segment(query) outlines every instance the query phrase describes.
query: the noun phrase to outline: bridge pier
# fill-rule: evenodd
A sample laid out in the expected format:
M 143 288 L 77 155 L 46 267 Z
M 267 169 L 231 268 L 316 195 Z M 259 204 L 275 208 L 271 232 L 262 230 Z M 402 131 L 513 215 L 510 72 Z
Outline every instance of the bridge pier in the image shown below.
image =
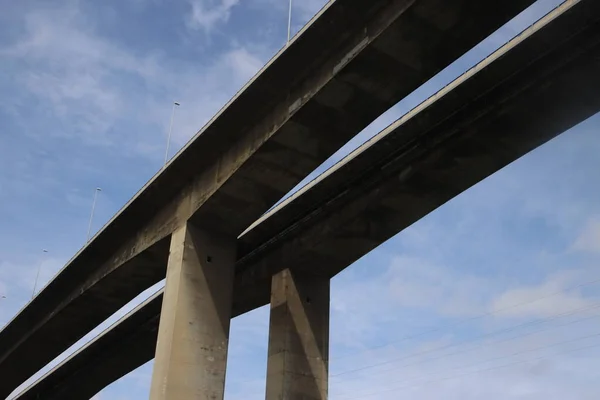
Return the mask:
M 189 223 L 172 233 L 165 289 L 160 320 L 150 396 L 151 400 L 223 399 L 232 303 L 232 294 L 236 245 L 235 238 L 225 238 L 202 230 Z
M 266 400 L 326 400 L 328 395 L 329 314 L 330 288 L 330 279 L 326 277 L 310 276 L 296 274 L 289 270 L 285 270 L 272 277 L 271 306 L 268 354 Z

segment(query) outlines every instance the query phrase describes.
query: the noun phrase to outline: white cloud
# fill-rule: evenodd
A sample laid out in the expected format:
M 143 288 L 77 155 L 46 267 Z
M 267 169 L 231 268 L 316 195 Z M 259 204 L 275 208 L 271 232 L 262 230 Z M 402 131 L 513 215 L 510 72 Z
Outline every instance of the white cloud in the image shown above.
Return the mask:
M 392 261 L 388 279 L 390 290 L 393 298 L 397 301 L 399 306 L 433 309 L 442 315 L 457 316 L 469 316 L 481 314 L 483 310 L 482 302 L 489 294 L 489 288 L 485 287 L 488 282 L 473 275 L 457 273 L 456 269 L 448 266 L 438 266 L 422 258 L 399 256 Z
M 577 334 L 593 331 L 597 325 L 598 301 L 596 286 L 585 284 L 590 270 L 571 268 L 545 275 L 539 284 L 524 284 L 522 271 L 512 271 L 512 278 L 498 282 L 483 269 L 479 277 L 455 265 L 456 254 L 469 247 L 464 245 L 445 255 L 449 265 L 439 266 L 430 260 L 431 252 L 420 257 L 406 256 L 393 256 L 390 261 L 381 261 L 381 254 L 368 256 L 335 279 L 332 307 L 332 398 L 343 400 L 342 393 L 359 395 L 377 392 L 372 398 L 391 399 L 403 398 L 400 394 L 406 392 L 424 394 L 418 398 L 437 398 L 446 386 L 459 398 L 475 398 L 480 389 L 490 398 L 519 398 L 519 390 L 508 393 L 499 380 L 493 379 L 484 387 L 477 389 L 480 379 L 476 372 L 455 382 L 466 382 L 464 390 L 456 386 L 453 379 L 438 380 L 453 374 L 458 366 L 469 371 L 521 360 L 528 360 L 548 354 L 548 349 L 534 350 L 541 346 L 551 346 L 550 350 L 561 350 L 560 341 L 575 336 L 574 344 L 578 344 Z M 539 371 L 542 360 L 521 363 L 507 370 L 523 371 L 527 378 L 520 381 L 521 391 L 529 387 L 532 399 L 545 399 L 544 381 L 556 371 Z M 434 243 L 427 230 L 420 230 L 416 244 L 418 250 L 427 242 Z M 580 368 L 581 362 L 566 355 L 565 365 L 574 370 Z M 377 389 L 392 385 L 390 381 L 395 382 L 399 390 L 381 393 Z M 338 373 L 355 369 L 359 371 L 334 377 Z M 569 382 L 566 378 L 564 386 L 556 391 L 568 390 Z M 491 396 L 493 386 L 498 388 L 498 397 Z M 434 380 L 439 389 L 431 388 L 428 380 Z M 363 276 L 367 268 L 370 272 L 368 277 Z M 528 377 L 533 371 L 540 376 Z M 434 225 L 434 229 L 442 229 L 441 225 Z M 584 339 L 580 342 L 589 343 L 591 339 Z M 380 266 L 389 262 L 385 269 Z M 399 238 L 391 241 L 398 244 Z
M 210 33 L 218 23 L 226 23 L 230 17 L 232 8 L 238 4 L 239 0 L 190 0 L 190 4 L 192 9 L 188 21 L 188 26 L 192 29 L 201 29 L 205 31 L 205 33 Z
M 506 399 L 551 400 L 567 398 L 594 399 L 600 395 L 598 387 L 591 384 L 596 378 L 598 352 L 565 353 L 588 340 L 511 357 L 513 353 L 580 337 L 598 330 L 594 324 L 578 324 L 525 337 L 526 329 L 513 332 L 515 339 L 503 342 L 485 341 L 473 352 L 471 336 L 499 326 L 510 327 L 514 317 L 529 320 L 587 306 L 593 297 L 565 289 L 583 276 L 546 275 L 549 271 L 534 270 L 535 280 L 526 275 L 525 263 L 507 267 L 518 283 L 508 286 L 484 265 L 462 254 L 485 253 L 487 263 L 510 262 L 509 253 L 527 248 L 529 256 L 541 249 L 503 229 L 517 219 L 521 225 L 538 217 L 571 221 L 572 216 L 591 213 L 579 202 L 583 192 L 556 185 L 557 181 L 573 183 L 575 177 L 560 178 L 574 166 L 544 150 L 536 157 L 492 178 L 487 184 L 444 207 L 456 217 L 429 218 L 392 241 L 393 257 L 381 248 L 334 279 L 332 297 L 332 373 L 389 361 L 388 365 L 331 380 L 331 399 L 341 400 L 341 392 L 359 396 L 377 391 L 371 399 Z M 181 101 L 174 124 L 174 141 L 182 145 L 266 60 L 272 49 L 235 44 L 209 57 L 210 62 L 192 62 L 162 55 L 161 50 L 140 54 L 105 37 L 76 8 L 68 12 L 36 10 L 28 14 L 25 35 L 9 47 L 0 50 L 1 61 L 22 62 L 16 74 L 23 88 L 68 123 L 75 121 L 86 135 L 76 134 L 88 144 L 110 146 L 117 140 L 125 150 L 162 156 L 164 142 L 161 133 L 166 133 L 172 99 Z M 239 390 L 230 390 L 226 397 L 248 400 L 263 398 L 268 314 L 265 309 L 237 320 L 232 325 L 229 385 L 238 385 Z M 203 12 L 194 28 L 209 32 L 228 21 L 236 1 L 195 1 Z M 149 365 L 101 393 L 103 398 L 145 398 L 128 393 L 135 385 L 149 390 Z M 2 275 L 6 287 L 31 284 L 36 263 L 3 263 L 0 270 L 23 273 L 22 277 Z M 317 0 L 294 0 L 294 20 L 314 14 L 325 1 Z M 581 136 L 571 136 L 559 146 L 564 159 L 575 160 L 581 167 L 582 154 L 568 150 L 570 146 L 589 149 L 594 146 L 581 146 Z M 484 317 L 475 324 L 452 325 L 484 313 L 493 313 L 520 303 L 548 296 L 543 302 Z M 111 136 L 110 130 L 123 119 L 132 120 L 135 127 L 152 127 Z M 124 77 L 143 81 L 146 88 L 138 93 L 122 86 Z M 69 191 L 71 203 L 89 207 L 88 194 Z M 594 249 L 595 227 L 579 242 L 578 249 Z M 452 355 L 442 349 L 467 340 L 464 352 Z M 476 371 L 521 360 L 533 360 L 507 368 L 487 371 Z M 401 339 L 435 326 L 438 331 L 406 340 Z M 287 1 L 276 1 L 281 10 L 287 10 Z M 0 308 L 6 317 L 17 309 Z M 130 304 L 113 317 L 112 321 L 134 305 Z M 466 372 L 471 373 L 454 379 L 443 379 Z M 541 250 L 554 250 L 548 241 Z
M 24 17 L 25 34 L 10 45 L 0 49 L 0 59 L 25 66 L 15 68 L 15 77 L 20 85 L 21 93 L 15 101 L 26 104 L 25 94 L 36 98 L 64 125 L 42 134 L 79 140 L 88 145 L 112 147 L 119 151 L 130 154 L 132 150 L 139 154 L 159 157 L 164 149 L 164 137 L 168 128 L 171 98 L 183 104 L 177 111 L 173 132 L 175 147 L 183 145 L 264 63 L 272 50 L 256 45 L 251 49 L 238 44 L 224 49 L 212 57 L 210 63 L 201 63 L 165 58 L 162 49 L 139 54 L 102 36 L 75 5 L 58 10 L 37 9 L 32 11 Z M 119 129 L 125 122 L 141 124 L 147 128 L 125 133 Z M 236 2 L 226 0 L 218 7 L 229 10 Z M 136 81 L 144 83 L 140 89 L 131 87 Z
M 50 108 L 52 114 L 62 121 L 76 127 L 72 130 L 89 143 L 108 145 L 111 141 L 107 134 L 118 118 L 125 116 L 128 106 L 127 97 L 116 81 L 121 74 L 130 74 L 149 81 L 155 79 L 160 69 L 154 56 L 136 57 L 126 50 L 115 45 L 95 34 L 93 26 L 77 7 L 70 6 L 59 9 L 34 9 L 24 16 L 24 34 L 12 44 L 0 50 L 0 58 L 7 62 L 15 63 L 15 77 L 22 88 L 28 89 L 28 93 L 39 99 Z M 66 136 L 74 133 L 59 129 L 45 134 Z M 20 94 L 21 102 L 26 102 L 25 95 Z
M 140 157 L 162 158 L 172 98 L 181 102 L 173 130 L 173 148 L 181 147 L 262 65 L 272 50 L 259 45 L 247 47 L 244 42 L 220 49 L 205 60 L 165 58 L 161 50 L 140 52 L 104 35 L 78 6 L 80 2 L 69 2 L 61 8 L 33 8 L 15 20 L 15 24 L 23 23 L 15 35 L 0 43 L 0 61 L 13 71 L 16 97 L 8 104 L 6 96 L 0 98 L 0 108 L 15 111 L 14 102 L 25 106 L 26 113 L 11 113 L 24 127 L 39 124 L 47 130 L 34 132 L 44 144 L 55 135 L 72 142 L 77 150 L 82 145 L 108 147 L 139 162 Z M 6 322 L 28 301 L 39 261 L 23 254 L 11 254 L 8 260 L 0 259 L 0 294 L 6 294 L 7 299 L 0 300 L 0 325 Z M 120 310 L 41 371 L 36 377 L 63 359 L 133 307 L 147 296 L 146 292 Z M 40 158 L 19 157 L 17 162 L 28 164 L 23 170 L 32 174 L 29 191 L 40 196 L 39 184 L 48 184 L 45 176 L 38 175 Z M 61 186 L 60 191 L 65 194 L 69 205 L 89 209 L 91 199 L 82 190 Z M 64 264 L 64 260 L 45 260 L 42 265 L 39 289 Z M 14 187 L 23 183 L 23 174 L 15 174 L 8 181 L 14 201 Z M 80 165 L 77 169 L 85 181 L 89 179 L 87 165 Z M 38 105 L 43 108 L 43 113 L 33 113 Z M 49 178 L 58 179 L 60 172 Z M 123 126 L 135 128 L 126 131 Z M 99 155 L 106 156 L 104 148 Z M 71 215 L 74 207 L 68 207 Z
M 339 344 L 348 333 L 344 324 L 339 325 L 339 309 L 332 308 L 332 321 L 338 322 L 332 329 L 333 354 L 331 363 L 330 398 L 338 400 L 363 399 L 436 399 L 441 397 L 451 399 L 510 399 L 555 400 L 567 397 L 591 399 L 600 392 L 588 368 L 596 368 L 600 347 L 597 325 L 599 315 L 597 308 L 592 312 L 584 306 L 591 304 L 589 299 L 574 295 L 557 295 L 568 283 L 582 276 L 574 274 L 549 276 L 540 287 L 515 288 L 500 296 L 498 302 L 531 301 L 541 297 L 557 297 L 555 303 L 531 309 L 517 307 L 511 315 L 517 315 L 532 323 L 510 322 L 502 315 L 484 314 L 480 324 L 463 324 L 464 318 L 452 319 L 440 325 L 438 330 L 427 335 L 416 335 L 410 340 L 401 340 L 406 318 L 398 316 L 394 324 L 384 324 L 370 315 L 385 312 L 393 319 L 393 312 L 402 313 L 405 307 L 391 302 L 385 287 L 386 278 L 378 282 L 379 292 L 369 290 L 371 281 L 366 279 L 352 290 L 338 286 L 335 295 L 339 302 L 355 304 L 354 312 L 361 323 L 379 324 L 381 329 L 370 332 L 377 346 L 371 350 L 339 355 Z M 461 281 L 464 277 L 458 273 L 455 279 L 437 278 L 441 274 L 436 270 L 416 275 L 396 259 L 390 269 L 399 268 L 400 272 L 394 279 L 406 279 L 405 290 L 419 299 L 411 303 L 421 307 L 424 312 L 444 312 L 447 308 L 436 303 L 452 299 L 454 292 L 465 290 L 464 300 L 473 303 L 482 301 L 477 293 L 473 295 Z M 556 317 L 559 311 L 577 309 L 553 319 L 539 320 L 533 317 Z M 493 282 L 483 279 L 477 281 L 487 289 L 493 288 Z M 358 295 L 360 286 L 368 287 L 364 297 Z M 447 293 L 442 299 L 437 297 L 436 286 L 441 286 L 438 292 Z M 408 265 L 424 266 L 424 262 L 409 262 Z M 369 302 L 362 307 L 358 306 L 360 301 L 365 299 Z M 434 301 L 421 300 L 432 295 Z M 386 342 L 395 344 L 383 346 Z M 485 302 L 479 307 L 487 307 Z
M 245 81 L 249 80 L 264 64 L 264 60 L 259 59 L 256 55 L 252 54 L 245 48 L 235 48 L 228 53 L 227 52 L 225 60 L 228 66 L 237 76 L 238 80 Z
M 495 298 L 492 303 L 490 311 L 501 317 L 525 318 L 551 317 L 568 311 L 593 305 L 597 299 L 584 296 L 581 292 L 581 285 L 590 276 L 584 271 L 571 271 L 554 274 L 548 277 L 542 283 L 531 285 L 526 285 L 509 289 Z
M 365 351 L 364 356 L 369 359 L 384 356 L 395 346 L 402 348 L 414 342 L 413 338 L 416 332 L 438 332 L 440 322 L 447 319 L 469 320 L 485 314 L 492 295 L 497 288 L 489 280 L 464 272 L 460 272 L 451 265 L 440 266 L 425 257 L 392 255 L 383 257 L 380 252 L 377 256 L 368 256 L 336 277 L 332 284 L 332 323 L 337 331 L 335 346 L 345 355 Z M 449 338 L 435 338 L 435 343 L 444 342 Z M 392 338 L 378 339 L 387 337 L 391 333 Z
M 588 220 L 585 226 L 580 234 L 572 246 L 573 250 L 585 252 L 596 253 L 600 252 L 600 218 L 594 217 Z

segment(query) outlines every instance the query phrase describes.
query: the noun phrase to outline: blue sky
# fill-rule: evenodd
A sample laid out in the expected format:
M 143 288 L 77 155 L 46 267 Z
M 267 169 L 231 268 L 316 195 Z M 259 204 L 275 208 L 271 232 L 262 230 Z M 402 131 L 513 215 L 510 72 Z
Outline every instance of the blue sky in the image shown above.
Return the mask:
M 332 281 L 330 393 L 332 399 L 508 399 L 549 400 L 569 398 L 590 399 L 600 396 L 598 361 L 600 354 L 600 185 L 596 184 L 600 167 L 600 118 L 596 115 L 472 188 L 378 248 Z M 0 1 L 0 291 L 0 325 L 4 324 L 30 299 L 37 268 L 41 266 L 40 282 L 43 286 L 84 243 L 94 188 L 101 187 L 93 227 L 96 231 L 162 166 L 172 100 L 183 104 L 176 110 L 171 156 L 286 42 L 287 0 L 114 0 Z M 262 308 L 232 321 L 226 399 L 264 399 L 268 309 Z M 541 0 L 381 117 L 322 166 L 313 177 L 447 83 L 558 4 L 558 0 Z M 98 399 L 142 399 L 148 397 L 151 362 L 102 391 Z M 295 32 L 324 4 L 323 0 L 294 0 L 293 24 Z

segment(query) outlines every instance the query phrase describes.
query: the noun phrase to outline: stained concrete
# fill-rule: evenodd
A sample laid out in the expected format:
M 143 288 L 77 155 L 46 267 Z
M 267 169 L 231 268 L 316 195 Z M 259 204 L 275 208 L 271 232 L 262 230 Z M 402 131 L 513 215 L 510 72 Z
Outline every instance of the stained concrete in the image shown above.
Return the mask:
M 117 323 L 89 342 L 76 352 L 45 374 L 41 378 L 18 397 L 39 400 L 73 400 L 77 399 L 86 400 L 91 399 L 99 390 L 100 381 L 93 378 L 101 376 L 113 382 L 123 376 L 122 371 L 127 370 L 131 371 L 139 366 L 139 359 L 146 358 L 149 351 L 154 358 L 157 337 L 158 325 L 160 317 L 163 291 L 160 290 L 123 317 L 125 319 Z M 105 346 L 107 340 L 111 342 L 110 350 Z M 89 363 L 89 357 L 94 358 L 97 362 Z M 94 384 L 90 384 L 90 379 L 95 380 Z M 122 357 L 113 357 L 119 353 Z M 70 366 L 65 369 L 64 365 Z
M 511 162 L 600 110 L 600 3 L 594 0 L 583 0 L 567 4 L 530 29 L 431 99 L 385 130 L 374 140 L 366 144 L 352 157 L 341 162 L 336 169 L 326 174 L 240 238 L 240 243 L 253 244 L 237 259 L 233 316 L 269 303 L 271 276 L 285 268 L 331 277 L 381 243 L 450 199 Z M 56 370 L 72 372 L 56 374 L 53 385 L 67 387 L 73 384 L 73 373 L 81 363 L 95 365 L 96 376 L 88 376 L 87 384 L 98 390 L 114 380 L 116 365 L 122 375 L 130 371 L 135 359 L 138 366 L 153 358 L 153 340 L 147 340 L 148 346 L 144 351 L 121 352 L 114 337 L 108 332 L 93 345 L 104 350 L 100 359 L 97 351 L 82 352 Z M 149 323 L 136 327 L 125 323 L 130 329 L 122 330 L 118 337 L 156 337 Z M 36 385 L 21 398 L 32 398 L 38 389 Z M 128 363 L 120 366 L 118 359 L 126 359 Z
M 223 399 L 224 391 L 231 312 L 234 266 L 236 255 L 236 238 L 224 236 L 200 229 L 189 223 L 178 229 L 172 234 L 166 281 L 163 299 L 150 396 L 150 400 L 214 400 Z
M 288 269 L 286 269 L 273 276 L 271 294 L 268 353 L 266 391 L 266 400 L 326 400 L 328 396 L 329 327 L 330 301 L 330 279 L 318 276 L 297 274 Z
M 227 234 L 238 235 L 311 171 L 377 117 L 533 2 L 529 0 L 486 2 L 478 0 L 339 0 L 328 3 L 322 12 L 241 91 L 219 112 L 169 165 L 134 197 L 127 205 L 65 268 L 47 287 L 0 332 L 0 397 L 5 395 L 137 295 L 143 285 L 150 286 L 163 276 L 164 266 L 127 268 L 137 256 L 163 240 L 190 218 L 199 226 L 212 227 Z M 121 286 L 131 279 L 137 283 L 128 290 Z

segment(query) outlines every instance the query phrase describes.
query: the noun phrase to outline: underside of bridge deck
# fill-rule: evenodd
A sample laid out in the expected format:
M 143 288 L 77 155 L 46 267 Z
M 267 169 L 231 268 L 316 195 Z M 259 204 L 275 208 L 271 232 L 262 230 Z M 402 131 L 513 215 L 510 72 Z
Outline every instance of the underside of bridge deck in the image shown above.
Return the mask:
M 73 258 L 57 277 L 0 332 L 0 397 L 5 396 L 34 373 L 148 287 L 164 277 L 166 251 L 156 258 L 135 266 L 155 245 L 164 248 L 172 232 L 191 220 L 194 224 L 237 236 L 340 147 L 381 114 L 532 3 L 534 0 L 515 0 L 507 2 L 483 2 L 479 0 L 336 0 L 328 3 L 315 19 L 223 108 L 175 158 L 124 207 L 94 239 Z M 239 256 L 253 248 L 240 243 Z
M 238 256 L 234 283 L 233 316 L 268 303 L 272 276 L 287 268 L 314 276 L 331 277 L 381 243 L 450 199 L 516 159 L 600 110 L 600 9 L 600 3 L 591 0 L 567 3 L 378 135 L 338 166 L 240 238 L 254 244 L 254 249 Z M 88 377 L 87 384 L 97 391 L 117 377 L 114 370 L 101 372 L 122 357 L 129 361 L 119 370 L 121 375 L 153 358 L 157 318 L 146 317 L 133 324 L 127 319 L 106 334 L 67 361 L 54 372 L 22 394 L 21 398 L 33 398 L 43 392 L 50 399 L 55 391 L 82 384 L 73 380 L 78 366 L 84 365 L 98 374 Z M 122 340 L 133 337 L 142 338 L 147 348 L 136 347 L 129 355 L 116 341 L 117 336 Z M 273 230 L 269 240 L 265 240 L 263 226 Z M 156 303 L 146 305 L 156 312 Z M 151 315 L 142 307 L 141 315 Z

